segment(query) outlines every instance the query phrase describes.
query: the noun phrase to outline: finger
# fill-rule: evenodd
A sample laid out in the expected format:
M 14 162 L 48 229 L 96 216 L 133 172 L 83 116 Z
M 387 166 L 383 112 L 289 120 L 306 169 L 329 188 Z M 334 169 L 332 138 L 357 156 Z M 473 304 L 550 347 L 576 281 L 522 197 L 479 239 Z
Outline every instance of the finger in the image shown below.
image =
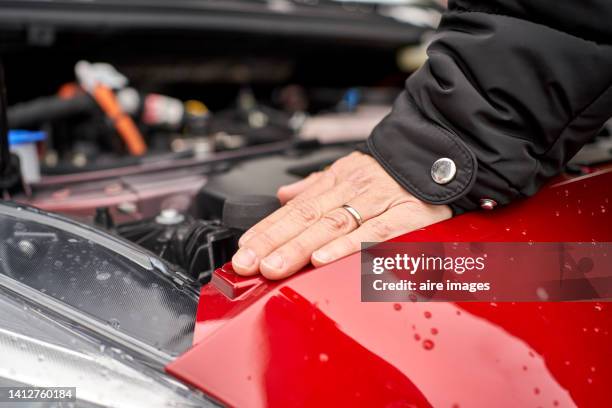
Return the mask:
M 248 275 L 256 273 L 259 267 L 259 261 L 276 249 L 298 235 L 316 222 L 326 214 L 352 199 L 358 192 L 350 182 L 344 182 L 316 198 L 297 201 L 297 202 L 287 204 L 288 210 L 280 220 L 257 232 L 245 242 L 232 259 L 234 269 L 238 274 Z
M 322 177 L 323 173 L 321 172 L 316 172 L 311 174 L 307 177 L 291 184 L 285 185 L 280 187 L 277 192 L 277 196 L 283 205 L 284 204 L 294 198 L 301 193 L 318 181 Z
M 261 273 L 269 279 L 279 279 L 287 277 L 296 272 L 309 263 L 311 254 L 317 249 L 329 242 L 339 237 L 349 233 L 358 227 L 358 223 L 345 208 L 337 208 L 323 216 L 320 220 L 297 236 L 275 250 L 261 261 L 259 268 Z
M 320 266 L 326 264 L 353 253 L 361 250 L 361 244 L 364 242 L 381 242 L 425 226 L 437 221 L 433 221 L 421 216 L 421 211 L 415 211 L 415 207 L 410 203 L 405 203 L 391 208 L 379 216 L 375 217 L 364 223 L 361 227 L 346 235 L 342 236 L 327 244 L 313 253 L 311 258 L 312 262 L 315 266 Z
M 328 191 L 337 184 L 337 180 L 341 179 L 352 185 L 358 193 L 362 193 L 369 182 L 370 178 L 373 173 L 371 170 L 372 166 L 365 166 L 358 170 L 349 172 L 336 164 L 342 165 L 355 156 L 350 155 L 340 159 L 336 163 L 316 177 L 316 181 L 292 200 L 307 200 L 318 196 Z M 239 239 L 238 246 L 241 247 L 259 232 L 264 231 L 272 225 L 287 215 L 289 209 L 285 206 L 264 219 L 250 229 Z
M 310 262 L 311 255 L 314 251 L 333 240 L 345 235 L 359 227 L 358 221 L 349 210 L 342 207 L 335 209 L 322 217 L 319 221 L 261 260 L 260 270 L 265 276 L 271 279 L 283 278 L 294 273 Z M 371 194 L 365 193 L 349 201 L 350 205 L 359 215 L 364 222 L 378 216 L 389 208 L 390 199 L 378 194 L 374 200 Z
M 259 222 L 243 234 L 239 240 L 238 246 L 241 247 L 258 233 L 267 229 L 290 213 L 292 209 L 292 205 L 289 203 Z M 301 202 L 320 195 L 334 187 L 335 183 L 335 175 L 330 172 L 325 172 L 320 174 L 312 185 L 293 199 L 292 201 Z

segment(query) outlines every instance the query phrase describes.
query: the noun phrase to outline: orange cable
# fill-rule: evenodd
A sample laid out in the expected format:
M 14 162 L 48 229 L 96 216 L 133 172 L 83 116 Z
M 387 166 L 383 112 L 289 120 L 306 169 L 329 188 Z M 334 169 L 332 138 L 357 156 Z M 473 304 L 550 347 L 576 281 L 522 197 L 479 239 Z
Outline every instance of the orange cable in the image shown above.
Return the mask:
M 112 120 L 115 127 L 125 143 L 131 155 L 138 156 L 142 155 L 146 152 L 147 147 L 143 137 L 140 131 L 130 116 L 123 111 L 113 91 L 108 87 L 99 84 L 95 86 L 92 94 L 94 98 L 108 117 Z

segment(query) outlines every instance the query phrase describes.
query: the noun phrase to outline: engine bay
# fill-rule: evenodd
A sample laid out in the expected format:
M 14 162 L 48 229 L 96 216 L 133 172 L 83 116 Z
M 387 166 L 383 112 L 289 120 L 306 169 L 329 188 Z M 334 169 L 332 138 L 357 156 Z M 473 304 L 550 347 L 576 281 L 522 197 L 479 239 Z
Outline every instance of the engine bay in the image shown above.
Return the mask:
M 103 376 L 124 374 L 138 384 L 137 399 L 155 398 L 152 386 L 189 406 L 214 405 L 180 376 L 168 377 L 163 371 L 201 341 L 242 312 L 241 294 L 256 287 L 244 304 L 257 300 L 277 284 L 258 275 L 242 287 L 228 263 L 237 249 L 240 235 L 281 206 L 276 190 L 324 169 L 359 147 L 390 110 L 407 77 L 419 68 L 443 7 L 438 1 L 249 0 L 173 1 L 156 0 L 20 1 L 0 0 L 0 245 L 0 341 L 13 346 L 7 368 L 64 350 L 53 364 L 72 358 L 78 362 L 68 370 L 77 384 L 83 369 Z M 581 203 L 588 184 L 559 187 L 564 181 L 607 170 L 612 163 L 612 121 L 572 159 L 544 201 L 516 217 L 502 211 L 494 234 L 489 222 L 475 216 L 455 230 L 419 230 L 424 243 L 443 237 L 454 240 L 461 238 L 523 240 L 543 229 L 534 219 L 554 223 L 560 215 L 553 205 L 575 199 L 578 216 L 591 215 L 593 225 L 603 223 L 604 205 Z M 314 294 L 301 298 L 305 288 L 326 286 L 328 276 L 350 302 L 358 286 L 347 286 L 340 271 L 324 271 L 312 285 L 288 291 L 270 304 L 284 317 L 284 301 L 296 310 L 278 321 L 292 325 L 303 312 L 308 326 L 302 337 L 311 337 L 314 306 L 336 296 Z M 24 382 L 38 383 L 48 374 L 32 370 Z M 336 321 L 319 319 L 316 323 L 336 334 Z M 328 363 L 329 356 L 316 347 L 313 361 Z M 15 347 L 14 332 L 23 337 L 27 349 Z M 609 178 L 589 181 L 598 189 Z M 122 393 L 110 387 L 105 399 Z M 370 387 L 370 373 L 364 373 L 366 388 Z M 250 371 L 240 378 L 251 383 Z M 0 383 L 11 376 L 0 372 Z M 344 327 L 337 331 L 342 345 Z M 394 317 L 402 306 L 393 304 Z
M 356 148 L 390 110 L 393 100 L 401 90 L 404 78 L 412 70 L 416 53 L 431 28 L 404 23 L 405 39 L 373 37 L 367 40 L 340 31 L 322 37 L 295 33 L 272 43 L 267 33 L 214 30 L 127 29 L 109 23 L 108 31 L 100 32 L 69 26 L 47 26 L 48 40 L 32 34 L 34 24 L 5 31 L 4 60 L 8 106 L 6 112 L 10 150 L 20 159 L 21 181 L 4 190 L 4 197 L 48 211 L 61 213 L 134 243 L 177 267 L 184 275 L 200 283 L 208 282 L 212 272 L 230 259 L 241 233 L 280 205 L 274 197 L 278 188 L 324 168 Z M 586 174 L 590 165 L 609 161 L 609 131 L 604 128 L 596 141 L 585 148 L 567 168 L 568 175 Z M 344 10 L 341 18 L 380 18 L 375 9 Z M 36 61 L 45 61 L 44 75 L 35 74 Z M 367 63 L 371 70 L 353 69 Z
M 20 179 L 3 190 L 3 198 L 67 216 L 134 243 L 163 259 L 194 281 L 207 283 L 213 270 L 228 261 L 236 248 L 237 237 L 249 226 L 278 207 L 276 188 L 322 169 L 354 149 L 391 109 L 391 104 L 400 91 L 410 63 L 401 62 L 403 53 L 420 47 L 422 37 L 435 24 L 440 8 L 426 1 L 423 6 L 432 20 L 419 25 L 389 17 L 390 8 L 364 5 L 343 6 L 331 2 L 315 6 L 295 2 L 285 18 L 321 23 L 321 33 L 297 31 L 276 37 L 277 24 L 262 32 L 250 24 L 261 24 L 260 16 L 227 7 L 226 3 L 215 6 L 228 22 L 225 27 L 162 26 L 152 20 L 143 26 L 128 27 L 112 19 L 97 22 L 90 27 L 74 24 L 78 14 L 88 11 L 75 4 L 61 22 L 20 18 L 20 5 L 0 2 L 0 6 L 14 15 L 13 25 L 0 30 L 6 91 L 6 120 L 11 154 L 20 159 Z M 145 19 L 158 12 L 136 1 L 129 7 L 99 1 L 98 7 L 113 15 L 122 12 Z M 347 24 L 379 25 L 382 30 L 365 38 L 349 29 Z M 197 11 L 179 3 L 163 5 L 167 14 Z M 256 19 L 237 30 L 232 24 L 234 14 Z M 242 2 L 249 7 L 264 7 L 266 13 L 278 13 L 269 2 Z M 44 6 L 60 14 L 63 2 L 53 2 Z M 354 69 L 365 64 L 371 67 L 367 71 Z

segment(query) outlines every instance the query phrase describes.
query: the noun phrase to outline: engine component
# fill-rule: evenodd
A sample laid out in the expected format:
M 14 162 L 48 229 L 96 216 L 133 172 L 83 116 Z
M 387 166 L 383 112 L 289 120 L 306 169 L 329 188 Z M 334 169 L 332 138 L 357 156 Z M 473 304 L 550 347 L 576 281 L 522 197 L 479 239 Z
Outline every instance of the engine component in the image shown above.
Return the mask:
M 45 122 L 53 121 L 76 115 L 89 113 L 98 109 L 95 101 L 87 94 L 81 93 L 68 98 L 63 98 L 56 96 L 48 96 L 40 97 L 30 101 L 17 104 L 10 107 L 7 112 L 9 125 L 13 128 L 26 128 L 38 125 Z
M 202 282 L 208 282 L 214 270 L 230 260 L 237 248 L 237 240 L 244 231 L 281 206 L 276 197 L 251 195 L 234 197 L 226 199 L 223 209 L 223 223 L 217 220 L 208 220 L 196 219 L 181 213 L 175 209 L 164 209 L 155 218 L 142 221 L 131 222 L 117 226 L 112 230 L 117 234 L 149 250 L 165 260 L 182 268 L 189 276 Z M 107 211 L 98 208 L 96 219 L 99 226 L 108 228 L 113 224 Z
M 258 222 L 279 208 L 280 208 L 280 202 L 276 197 L 261 195 L 250 195 L 248 196 L 241 196 L 231 197 L 225 200 L 223 211 L 223 223 L 228 227 L 240 231 L 246 231 Z
M 210 129 L 211 134 L 239 135 L 245 144 L 250 145 L 275 142 L 285 140 L 289 140 L 295 136 L 295 131 L 291 128 L 290 123 L 291 116 L 286 113 L 258 103 L 250 89 L 242 89 L 238 96 L 236 108 L 218 112 L 212 119 L 210 123 Z M 225 146 L 231 148 L 236 146 Z
M 112 122 L 118 133 L 123 139 L 130 154 L 134 156 L 141 156 L 146 152 L 147 148 L 146 143 L 143 136 L 131 117 L 126 114 L 117 97 L 114 92 L 115 89 L 123 89 L 127 84 L 127 78 L 118 72 L 112 65 L 105 63 L 90 63 L 86 61 L 79 61 L 75 66 L 75 70 L 76 76 L 81 87 L 91 94 L 100 107 Z
M 214 269 L 228 261 L 236 250 L 237 240 L 237 234 L 217 221 L 197 220 L 189 216 L 184 215 L 173 209 L 165 209 L 155 218 L 143 221 L 132 222 L 120 225 L 113 229 L 115 233 L 149 250 L 165 260 L 182 268 L 189 276 L 202 282 L 208 282 Z

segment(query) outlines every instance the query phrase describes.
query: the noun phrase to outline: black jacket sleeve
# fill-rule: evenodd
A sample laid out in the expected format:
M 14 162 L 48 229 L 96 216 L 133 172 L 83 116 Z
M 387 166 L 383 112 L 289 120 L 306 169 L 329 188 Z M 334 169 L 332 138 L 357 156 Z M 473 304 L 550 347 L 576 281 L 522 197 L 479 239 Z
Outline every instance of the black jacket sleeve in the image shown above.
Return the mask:
M 516 198 L 533 195 L 545 181 L 559 172 L 580 147 L 592 138 L 612 113 L 612 0 L 589 0 L 552 2 L 540 0 L 458 0 L 451 3 L 428 50 L 428 61 L 406 81 L 406 89 L 398 98 L 391 113 L 379 124 L 367 141 L 367 150 L 405 189 L 424 201 L 434 204 L 449 204 L 456 213 L 477 208 L 481 199 L 491 199 L 503 205 Z M 455 177 L 444 185 L 436 183 L 431 176 L 432 164 L 440 158 L 450 158 L 456 166 Z

